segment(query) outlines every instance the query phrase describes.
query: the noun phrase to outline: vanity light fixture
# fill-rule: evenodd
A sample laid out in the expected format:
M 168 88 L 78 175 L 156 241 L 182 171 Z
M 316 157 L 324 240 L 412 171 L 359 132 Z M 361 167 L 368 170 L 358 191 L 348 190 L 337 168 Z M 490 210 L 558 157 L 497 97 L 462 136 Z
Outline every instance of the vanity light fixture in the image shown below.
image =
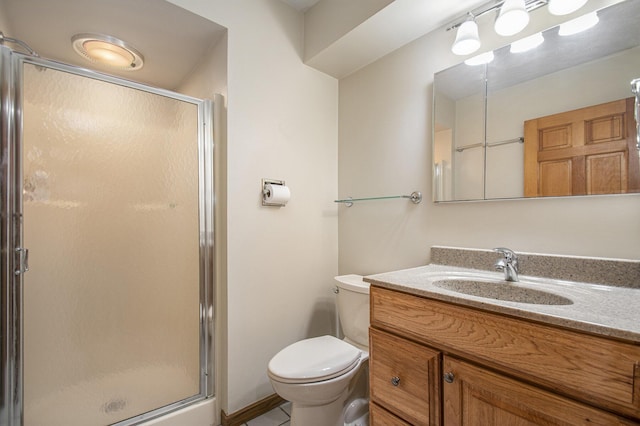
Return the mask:
M 495 56 L 493 51 L 489 51 L 484 53 L 483 53 L 470 58 L 464 61 L 465 64 L 470 66 L 474 66 L 487 64 L 493 61 Z
M 564 15 L 569 14 L 579 9 L 586 4 L 587 0 L 549 0 L 548 8 L 550 13 L 554 15 Z
M 595 26 L 599 21 L 599 19 L 596 12 L 592 12 L 577 18 L 561 24 L 558 33 L 561 36 L 567 36 L 579 33 Z
M 529 36 L 514 42 L 511 44 L 510 51 L 512 53 L 522 53 L 528 51 L 537 47 L 544 42 L 544 38 L 541 32 L 536 34 Z
M 470 54 L 478 50 L 481 44 L 479 37 L 478 27 L 473 16 L 470 13 L 468 19 L 460 25 L 457 32 L 455 41 L 451 49 L 454 54 L 459 55 L 465 55 Z
M 111 36 L 99 34 L 82 33 L 74 35 L 71 39 L 74 50 L 82 57 L 92 62 L 102 64 L 121 70 L 131 71 L 141 69 L 144 63 L 144 59 L 141 53 L 127 43 L 117 38 Z
M 452 47 L 452 52 L 457 55 L 467 55 L 476 51 L 480 46 L 480 42 L 476 20 L 483 15 L 493 12 L 497 13 L 494 29 L 499 35 L 512 36 L 523 30 L 529 23 L 529 12 L 549 4 L 550 13 L 559 14 L 565 14 L 573 12 L 586 4 L 587 0 L 499 0 L 492 1 L 469 12 L 463 17 L 456 19 L 453 24 L 446 28 L 447 31 L 457 29 L 456 39 Z M 473 49 L 466 46 L 476 46 Z
M 504 36 L 510 36 L 518 33 L 524 29 L 529 23 L 529 14 L 526 9 L 525 0 L 505 0 L 500 9 L 495 21 L 494 28 L 497 34 Z

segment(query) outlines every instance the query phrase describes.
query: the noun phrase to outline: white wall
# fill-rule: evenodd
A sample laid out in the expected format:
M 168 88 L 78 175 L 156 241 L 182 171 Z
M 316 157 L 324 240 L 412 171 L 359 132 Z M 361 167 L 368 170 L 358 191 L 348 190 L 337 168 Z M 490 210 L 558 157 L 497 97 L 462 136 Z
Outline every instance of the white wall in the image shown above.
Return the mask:
M 431 201 L 432 90 L 434 73 L 460 62 L 463 58 L 455 57 L 449 50 L 455 34 L 439 29 L 397 50 L 376 62 L 340 81 L 339 128 L 339 196 L 369 196 L 406 193 L 421 189 L 426 199 L 416 207 L 406 200 L 361 203 L 349 208 L 341 207 L 339 221 L 339 268 L 341 273 L 372 273 L 425 264 L 429 259 L 429 247 L 436 244 L 482 248 L 505 246 L 521 251 L 640 259 L 640 195 L 630 195 L 577 198 L 458 203 L 434 205 Z M 483 50 L 494 49 L 509 41 L 484 36 L 492 31 L 482 22 Z
M 12 32 L 13 29 L 11 25 L 10 26 L 10 22 L 7 18 L 4 9 L 5 8 L 4 1 L 0 1 L 0 31 L 2 31 L 6 37 L 13 37 Z
M 229 398 L 222 408 L 230 414 L 274 392 L 265 373 L 269 359 L 286 345 L 304 337 L 332 332 L 333 326 L 333 276 L 337 274 L 337 208 L 333 201 L 337 195 L 337 81 L 302 64 L 303 16 L 279 0 L 171 0 L 176 4 L 228 28 L 227 160 L 228 195 L 227 199 L 228 231 L 227 257 L 228 281 L 217 285 L 226 285 L 227 295 L 228 342 L 222 353 L 228 360 L 228 385 L 217 392 Z M 284 179 L 291 190 L 292 198 L 285 208 L 261 207 L 260 184 L 262 178 Z
M 178 86 L 177 91 L 181 93 L 203 99 L 212 99 L 216 93 L 226 96 L 227 92 L 228 76 L 227 74 L 228 38 L 226 34 L 211 45 L 207 53 L 196 66 L 185 80 Z

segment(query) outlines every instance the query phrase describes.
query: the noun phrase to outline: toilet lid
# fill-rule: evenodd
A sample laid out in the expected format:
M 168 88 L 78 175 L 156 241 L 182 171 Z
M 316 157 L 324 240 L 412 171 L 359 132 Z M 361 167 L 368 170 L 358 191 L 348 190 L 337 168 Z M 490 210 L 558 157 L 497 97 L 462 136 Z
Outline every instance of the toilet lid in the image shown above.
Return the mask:
M 355 347 L 339 339 L 329 335 L 303 340 L 292 344 L 283 349 L 270 360 L 268 368 L 269 375 L 278 381 L 290 383 L 305 383 L 321 381 L 336 377 L 354 368 L 360 358 L 361 351 Z

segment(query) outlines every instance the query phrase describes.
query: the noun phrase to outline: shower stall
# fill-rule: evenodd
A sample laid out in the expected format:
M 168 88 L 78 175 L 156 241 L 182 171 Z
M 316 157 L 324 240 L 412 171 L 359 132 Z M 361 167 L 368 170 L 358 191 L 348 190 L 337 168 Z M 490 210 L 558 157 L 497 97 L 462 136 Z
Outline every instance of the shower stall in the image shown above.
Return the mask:
M 212 102 L 198 99 L 23 54 L 0 45 L 2 161 L 1 172 L 1 276 L 2 328 L 0 424 L 13 426 L 136 425 L 213 396 L 213 143 Z

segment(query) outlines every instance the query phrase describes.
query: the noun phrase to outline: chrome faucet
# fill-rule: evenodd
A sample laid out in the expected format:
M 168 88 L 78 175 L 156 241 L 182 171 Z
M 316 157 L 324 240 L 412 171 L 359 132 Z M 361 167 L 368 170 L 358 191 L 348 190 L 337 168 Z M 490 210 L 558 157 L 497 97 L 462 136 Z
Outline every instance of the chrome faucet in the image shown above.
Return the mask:
M 497 270 L 504 271 L 505 281 L 518 282 L 518 259 L 516 254 L 511 250 L 507 248 L 495 248 L 494 251 L 502 254 L 503 258 L 499 259 L 494 265 Z

